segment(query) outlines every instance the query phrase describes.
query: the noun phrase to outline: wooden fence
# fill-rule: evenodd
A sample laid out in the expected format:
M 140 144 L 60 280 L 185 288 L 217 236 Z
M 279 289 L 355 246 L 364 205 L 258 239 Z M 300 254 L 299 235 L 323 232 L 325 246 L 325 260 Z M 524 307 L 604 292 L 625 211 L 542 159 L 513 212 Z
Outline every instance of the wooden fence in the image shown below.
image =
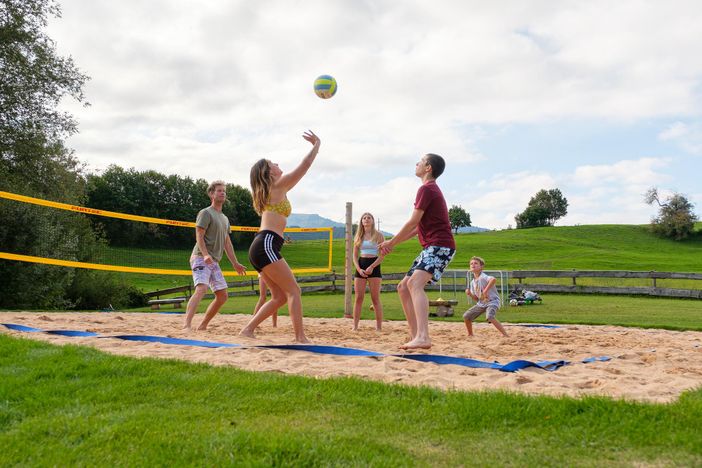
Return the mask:
M 702 280 L 702 273 L 683 273 L 650 271 L 646 272 L 640 271 L 595 270 L 589 271 L 565 270 L 518 270 L 510 272 L 510 278 L 518 280 L 517 285 L 521 285 L 525 288 L 542 293 L 547 292 L 562 293 L 595 294 L 645 295 L 652 296 L 702 299 L 702 288 L 689 289 L 664 287 L 658 287 L 657 280 Z M 576 283 L 578 278 L 640 279 L 650 280 L 650 286 L 614 286 L 580 285 Z M 525 282 L 526 280 L 536 278 L 549 278 L 570 279 L 570 284 L 548 284 Z
M 581 271 L 577 270 L 536 270 L 490 271 L 485 272 L 498 278 L 498 287 L 504 296 L 505 292 L 517 288 L 527 289 L 542 293 L 609 294 L 657 296 L 664 297 L 689 298 L 702 299 L 702 288 L 691 289 L 659 287 L 656 280 L 702 280 L 702 273 L 655 272 L 604 270 Z M 326 274 L 296 277 L 303 294 L 317 292 L 343 292 L 345 276 L 334 272 Z M 445 273 L 440 284 L 427 285 L 427 290 L 451 292 L 455 295 L 463 296 L 466 285 L 466 270 L 452 270 Z M 613 286 L 577 284 L 577 278 L 602 279 L 639 279 L 650 280 L 650 286 Z M 258 295 L 258 278 L 228 282 L 230 297 L 253 295 Z M 404 277 L 406 273 L 391 273 L 383 275 L 382 292 L 395 291 L 398 282 Z M 181 287 L 147 293 L 147 296 L 157 298 L 178 292 L 186 292 L 188 298 L 191 293 L 192 286 Z M 528 280 L 540 278 L 547 278 L 559 280 L 567 279 L 569 284 L 556 284 L 534 283 Z

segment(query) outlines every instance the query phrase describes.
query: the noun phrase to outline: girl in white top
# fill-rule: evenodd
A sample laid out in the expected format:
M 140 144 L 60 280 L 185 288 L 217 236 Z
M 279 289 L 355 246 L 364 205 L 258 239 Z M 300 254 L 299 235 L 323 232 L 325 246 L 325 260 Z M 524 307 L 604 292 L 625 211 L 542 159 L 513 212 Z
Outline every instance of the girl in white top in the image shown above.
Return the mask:
M 376 330 L 380 331 L 382 326 L 383 314 L 382 304 L 380 300 L 380 294 L 382 279 L 380 268 L 383 256 L 379 256 L 378 245 L 384 241 L 384 237 L 375 227 L 374 216 L 366 211 L 361 217 L 354 240 L 353 260 L 356 271 L 354 277 L 355 302 L 353 313 L 353 331 L 358 329 L 366 287 L 368 284 L 371 294 L 372 308 L 375 312 L 376 322 Z

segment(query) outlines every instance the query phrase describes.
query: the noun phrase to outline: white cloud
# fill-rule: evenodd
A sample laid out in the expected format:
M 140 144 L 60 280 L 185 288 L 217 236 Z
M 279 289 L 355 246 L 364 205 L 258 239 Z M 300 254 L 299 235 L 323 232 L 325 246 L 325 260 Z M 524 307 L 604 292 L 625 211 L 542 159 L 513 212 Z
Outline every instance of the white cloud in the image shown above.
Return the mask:
M 457 166 L 480 161 L 490 175 L 502 169 L 477 147 L 481 125 L 538 124 L 557 132 L 559 121 L 585 119 L 620 122 L 670 118 L 683 122 L 700 116 L 702 72 L 702 29 L 697 25 L 702 5 L 694 1 L 656 2 L 541 2 L 383 1 L 289 2 L 281 0 L 196 2 L 192 0 L 100 2 L 89 0 L 62 0 L 63 19 L 51 21 L 49 31 L 62 54 L 71 54 L 80 68 L 92 78 L 85 88 L 92 107 L 66 106 L 79 120 L 81 133 L 68 142 L 92 170 L 113 164 L 209 179 L 220 178 L 247 186 L 249 168 L 260 156 L 272 159 L 289 169 L 308 151 L 299 134 L 310 127 L 322 137 L 322 151 L 306 178 L 291 196 L 297 212 L 315 212 L 339 220 L 345 201 L 376 207 L 389 229 L 397 230 L 409 214 L 417 183 L 411 171 L 418 156 L 429 151 L 445 155 Z M 485 193 L 473 200 L 463 195 L 465 185 L 447 179 L 444 192 L 472 207 L 474 224 L 505 228 L 538 189 L 557 185 L 573 189 L 571 214 L 562 222 L 595 222 L 607 218 L 646 222 L 635 217 L 634 193 L 662 167 L 642 159 L 589 167 L 574 159 L 565 175 L 524 172 L 489 178 L 480 187 Z M 682 123 L 662 133 L 661 140 L 677 141 L 691 153 L 702 154 L 702 130 Z M 312 92 L 312 80 L 321 73 L 333 74 L 339 82 L 339 93 L 329 101 L 319 100 Z M 632 195 L 615 208 L 610 202 L 617 194 L 612 185 Z M 605 204 L 596 210 L 589 195 Z
M 663 131 L 659 135 L 659 139 L 666 141 L 673 141 L 688 153 L 699 156 L 702 155 L 702 122 L 684 123 L 679 121 L 671 124 Z

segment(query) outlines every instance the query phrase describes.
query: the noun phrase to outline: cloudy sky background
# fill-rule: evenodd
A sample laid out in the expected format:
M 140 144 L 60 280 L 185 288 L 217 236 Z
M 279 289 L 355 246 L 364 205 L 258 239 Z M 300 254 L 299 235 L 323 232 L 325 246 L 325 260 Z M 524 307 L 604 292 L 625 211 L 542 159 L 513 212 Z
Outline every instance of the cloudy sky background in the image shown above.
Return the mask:
M 247 187 L 250 166 L 263 156 L 279 163 L 284 170 L 293 168 L 310 147 L 300 135 L 311 128 L 323 139 L 320 154 L 305 179 L 289 194 L 295 213 L 316 213 L 343 223 L 346 201 L 354 202 L 354 219 L 364 211 L 374 212 L 383 230 L 395 232 L 409 216 L 419 180 L 414 176 L 414 163 L 427 151 L 443 155 L 448 168 L 439 181 L 449 205 L 460 205 L 470 213 L 474 225 L 494 229 L 507 228 L 537 190 L 559 188 L 569 201 L 568 215 L 556 224 L 647 223 L 658 210 L 642 202 L 645 189 L 656 185 L 663 193 L 682 192 L 702 214 L 702 27 L 702 3 L 695 1 L 499 1 L 340 1 L 122 0 L 60 0 L 64 16 L 51 21 L 48 31 L 62 55 L 71 55 L 81 70 L 92 78 L 84 88 L 91 107 L 63 103 L 78 118 L 80 133 L 68 141 L 92 173 L 112 165 L 211 180 L 218 178 Z M 337 95 L 328 101 L 317 98 L 311 89 L 314 78 L 320 74 L 333 74 L 340 85 Z

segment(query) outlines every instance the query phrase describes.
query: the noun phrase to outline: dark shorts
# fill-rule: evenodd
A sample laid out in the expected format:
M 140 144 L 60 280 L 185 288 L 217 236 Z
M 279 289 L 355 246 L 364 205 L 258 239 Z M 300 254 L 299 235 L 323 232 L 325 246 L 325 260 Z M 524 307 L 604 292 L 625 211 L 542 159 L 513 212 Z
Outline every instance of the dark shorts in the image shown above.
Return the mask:
M 368 278 L 382 278 L 381 269 L 380 265 L 377 265 L 373 270 L 371 274 L 364 278 L 356 270 L 354 277 L 363 279 Z M 359 257 L 358 261 L 359 267 L 363 270 L 369 267 L 372 263 L 376 261 L 377 257 L 363 258 L 365 257 Z
M 429 282 L 434 283 L 439 281 L 445 268 L 447 267 L 455 254 L 455 250 L 447 247 L 431 246 L 427 246 L 416 258 L 413 264 L 405 276 L 412 276 L 415 270 L 419 269 L 430 273 L 432 277 Z
M 283 245 L 284 241 L 283 237 L 272 231 L 264 230 L 257 233 L 249 249 L 249 260 L 251 264 L 258 272 L 262 271 L 264 267 L 279 260 L 283 259 L 280 251 Z

